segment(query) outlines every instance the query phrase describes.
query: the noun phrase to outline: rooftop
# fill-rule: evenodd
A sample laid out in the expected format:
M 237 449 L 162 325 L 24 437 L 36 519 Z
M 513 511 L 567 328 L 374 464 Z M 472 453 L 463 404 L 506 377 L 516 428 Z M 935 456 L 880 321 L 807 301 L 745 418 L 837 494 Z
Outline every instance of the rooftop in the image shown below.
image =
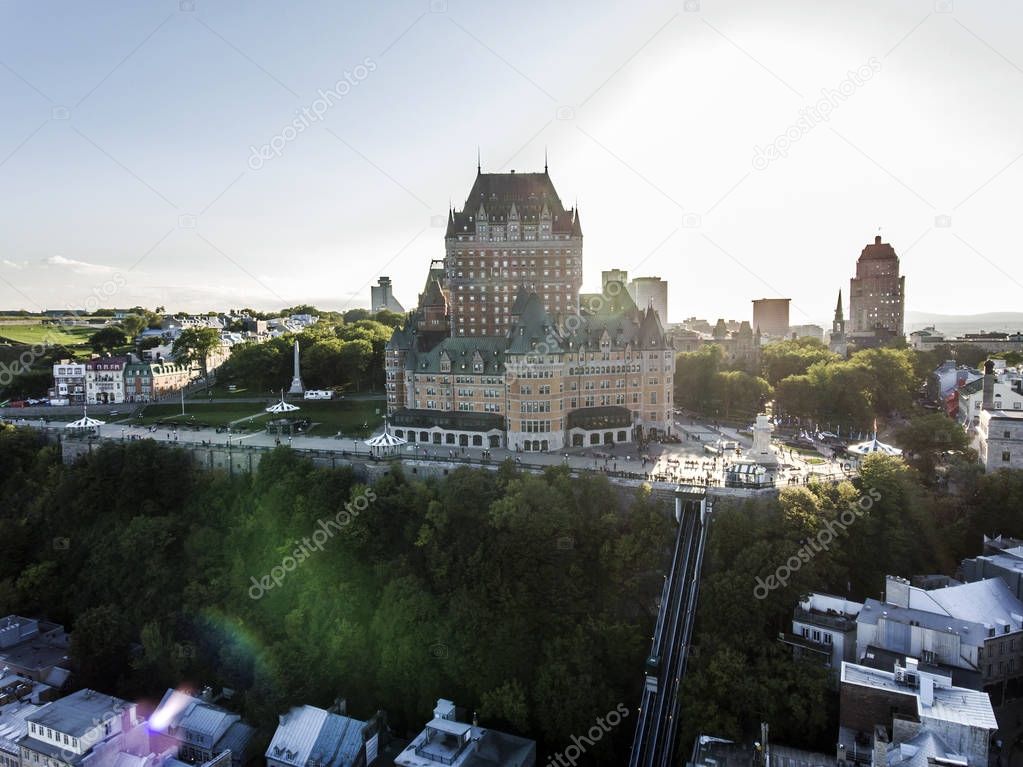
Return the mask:
M 929 679 L 933 685 L 933 698 L 930 704 L 925 703 L 920 687 L 898 680 L 895 673 L 871 668 L 843 661 L 841 671 L 841 682 L 893 692 L 916 698 L 918 716 L 948 722 L 995 731 L 999 728 L 987 693 L 953 686 L 948 678 L 919 672 L 918 677 Z
M 927 628 L 957 633 L 977 645 L 993 630 L 1000 634 L 1023 630 L 1023 605 L 999 577 L 931 590 L 926 590 L 905 584 L 906 607 L 886 600 L 867 599 L 859 617 L 860 622 L 870 624 L 886 619 L 901 623 L 915 622 Z M 886 598 L 892 600 L 892 580 L 888 581 Z
M 7 665 L 13 670 L 21 670 L 26 673 L 42 674 L 51 668 L 68 660 L 69 650 L 68 635 L 59 624 L 12 615 L 0 619 L 0 669 Z
M 897 260 L 897 256 L 892 246 L 887 243 L 883 243 L 880 235 L 876 236 L 873 244 L 869 244 L 865 246 L 861 253 L 860 259 L 876 260 L 891 259 Z
M 294 709 L 280 718 L 280 723 L 265 754 L 267 759 L 297 767 L 310 767 L 315 764 L 321 767 L 350 767 L 358 755 L 363 743 L 362 733 L 366 723 L 346 716 L 341 716 L 313 706 L 307 705 Z
M 44 706 L 38 711 L 28 717 L 29 721 L 73 737 L 79 737 L 96 727 L 98 723 L 116 716 L 125 708 L 135 708 L 133 703 L 89 689 L 83 689 Z
M 27 733 L 27 717 L 34 713 L 40 708 L 36 704 L 24 702 L 18 702 L 9 704 L 0 708 L 0 750 L 17 756 L 20 752 L 16 742 Z

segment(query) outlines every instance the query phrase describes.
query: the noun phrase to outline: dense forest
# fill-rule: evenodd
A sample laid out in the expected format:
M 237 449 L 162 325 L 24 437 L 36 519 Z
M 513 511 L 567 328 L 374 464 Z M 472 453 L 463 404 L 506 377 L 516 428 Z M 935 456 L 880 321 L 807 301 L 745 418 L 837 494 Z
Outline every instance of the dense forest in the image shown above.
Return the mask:
M 529 735 L 554 752 L 619 704 L 634 707 L 674 528 L 666 509 L 643 492 L 625 501 L 603 477 L 572 479 L 559 468 L 540 476 L 519 474 L 510 463 L 493 472 L 460 469 L 444 479 L 423 481 L 396 471 L 368 489 L 348 471 L 318 469 L 284 447 L 266 457 L 257 475 L 235 477 L 197 470 L 185 452 L 146 441 L 107 445 L 76 466 L 61 465 L 55 448 L 28 430 L 0 430 L 0 615 L 13 612 L 61 620 L 73 629 L 72 652 L 80 683 L 134 698 L 157 698 L 168 685 L 226 686 L 238 691 L 233 705 L 268 733 L 278 714 L 301 702 L 327 706 L 340 695 L 358 717 L 384 710 L 398 735 L 420 728 L 437 697 L 450 697 L 493 726 Z M 954 470 L 955 495 L 928 487 L 925 472 L 894 458 L 871 456 L 854 482 L 786 488 L 775 498 L 717 503 L 710 529 L 693 654 L 683 696 L 682 749 L 700 732 L 742 739 L 767 720 L 778 742 L 831 751 L 837 712 L 833 685 L 822 668 L 793 660 L 779 640 L 801 595 L 812 589 L 859 599 L 880 594 L 885 574 L 953 573 L 960 558 L 979 553 L 983 534 L 1023 535 L 1023 471 L 982 475 L 964 464 Z M 851 525 L 772 590 L 755 589 L 849 508 L 870 499 Z M 625 723 L 591 752 L 594 764 L 619 764 L 633 733 Z
M 271 731 L 278 714 L 303 703 L 325 706 L 344 696 L 353 715 L 368 717 L 383 709 L 397 734 L 420 729 L 439 697 L 451 698 L 493 726 L 530 735 L 556 751 L 621 702 L 631 709 L 638 700 L 660 586 L 674 534 L 667 508 L 643 494 L 624 501 L 604 478 L 572 479 L 560 468 L 541 476 L 518 474 L 510 464 L 495 472 L 459 470 L 444 479 L 421 481 L 396 471 L 367 489 L 347 470 L 318 469 L 285 447 L 265 457 L 257 475 L 232 477 L 196 469 L 187 453 L 147 441 L 108 444 L 74 467 L 60 464 L 56 448 L 27 430 L 0 431 L 0 615 L 14 612 L 62 621 L 72 629 L 72 651 L 80 683 L 133 698 L 155 698 L 177 684 L 225 686 L 238 691 L 233 704 L 256 724 Z M 597 763 L 618 764 L 632 729 L 623 724 L 590 753 Z

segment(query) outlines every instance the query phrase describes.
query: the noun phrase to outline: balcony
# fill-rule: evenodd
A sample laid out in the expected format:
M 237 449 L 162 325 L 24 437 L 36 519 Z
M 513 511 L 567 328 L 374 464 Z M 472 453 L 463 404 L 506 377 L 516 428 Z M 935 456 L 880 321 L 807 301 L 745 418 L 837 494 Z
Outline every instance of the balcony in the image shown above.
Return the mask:
M 794 620 L 813 625 L 830 628 L 842 633 L 856 630 L 856 619 L 847 615 L 835 612 L 824 612 L 816 610 L 810 610 L 797 606 L 793 613 Z

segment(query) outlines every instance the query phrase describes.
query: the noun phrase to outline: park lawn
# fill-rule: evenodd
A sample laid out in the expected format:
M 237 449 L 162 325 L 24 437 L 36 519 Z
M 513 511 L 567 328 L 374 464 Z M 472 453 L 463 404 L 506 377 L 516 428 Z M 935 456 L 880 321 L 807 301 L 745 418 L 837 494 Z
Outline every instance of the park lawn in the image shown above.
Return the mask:
M 97 329 L 93 327 L 46 325 L 40 323 L 32 325 L 0 325 L 0 338 L 7 339 L 13 343 L 29 345 L 41 343 L 58 344 L 69 346 L 84 345 Z
M 326 401 L 296 401 L 300 408 L 295 417 L 309 418 L 315 424 L 308 434 L 321 437 L 334 436 L 340 431 L 343 435 L 359 437 L 371 435 L 382 424 L 386 406 L 385 399 L 342 399 Z
M 249 416 L 257 416 L 246 423 L 259 427 L 268 415 L 259 403 L 244 402 L 230 403 L 194 403 L 186 400 L 184 417 L 182 416 L 180 403 L 147 405 L 143 408 L 141 421 L 132 418 L 132 422 L 147 425 L 158 423 L 186 425 L 197 424 L 206 424 L 212 426 L 221 426 Z
M 293 401 L 300 409 L 287 416 L 296 419 L 310 419 L 315 425 L 307 433 L 316 436 L 332 436 L 340 431 L 346 436 L 366 436 L 377 430 L 383 419 L 386 403 L 384 399 L 356 400 L 309 401 L 297 399 Z M 157 423 L 186 425 L 197 424 L 220 426 L 251 416 L 256 416 L 236 426 L 249 429 L 263 428 L 265 421 L 274 416 L 266 413 L 264 404 L 249 402 L 232 402 L 204 403 L 185 400 L 185 416 L 181 416 L 180 403 L 153 404 L 144 407 L 141 422 L 134 418 L 131 423 L 153 424 Z
M 256 391 L 251 391 L 244 387 L 238 387 L 235 391 L 230 391 L 227 386 L 219 385 L 213 385 L 208 390 L 201 386 L 192 390 L 186 397 L 186 402 L 189 400 L 201 400 L 209 398 L 211 395 L 215 398 L 241 398 L 264 397 L 269 395 Z

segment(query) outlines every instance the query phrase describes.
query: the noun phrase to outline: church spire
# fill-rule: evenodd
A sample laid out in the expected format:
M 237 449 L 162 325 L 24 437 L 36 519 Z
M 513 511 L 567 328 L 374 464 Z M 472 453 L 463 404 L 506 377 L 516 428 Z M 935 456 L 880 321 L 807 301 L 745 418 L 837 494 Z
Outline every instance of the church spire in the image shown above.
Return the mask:
M 840 288 L 838 295 L 837 303 L 835 313 L 835 319 L 840 320 L 844 319 L 843 310 L 842 296 L 842 292 Z

